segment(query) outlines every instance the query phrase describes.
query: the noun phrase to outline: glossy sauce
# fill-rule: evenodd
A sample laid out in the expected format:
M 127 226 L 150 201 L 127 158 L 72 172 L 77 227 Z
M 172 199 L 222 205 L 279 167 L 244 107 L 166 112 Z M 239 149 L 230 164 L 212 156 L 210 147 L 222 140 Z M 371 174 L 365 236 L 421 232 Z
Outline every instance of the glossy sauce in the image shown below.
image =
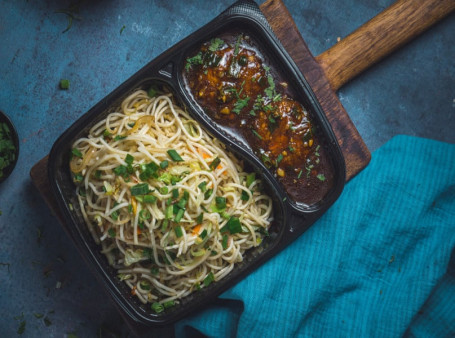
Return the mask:
M 290 198 L 297 202 L 313 204 L 321 200 L 333 185 L 333 169 L 308 112 L 300 103 L 292 98 L 291 88 L 275 71 L 265 64 L 263 57 L 247 35 L 238 34 L 221 36 L 203 44 L 199 50 L 188 57 L 185 63 L 185 77 L 188 87 L 194 98 L 209 116 L 219 124 L 232 130 L 246 141 L 254 152 L 282 184 Z

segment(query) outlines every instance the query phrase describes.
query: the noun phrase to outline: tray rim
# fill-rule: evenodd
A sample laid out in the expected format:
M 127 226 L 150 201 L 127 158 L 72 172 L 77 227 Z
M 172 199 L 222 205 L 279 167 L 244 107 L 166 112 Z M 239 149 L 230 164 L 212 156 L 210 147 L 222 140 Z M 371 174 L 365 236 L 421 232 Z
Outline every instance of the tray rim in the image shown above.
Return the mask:
M 74 127 L 74 125 L 86 122 L 92 119 L 91 113 L 102 106 L 104 102 L 115 97 L 119 89 L 130 84 L 137 77 L 145 77 L 149 68 L 156 63 L 160 63 L 167 55 L 180 46 L 185 41 L 195 35 L 202 30 L 208 25 L 219 20 L 225 15 L 229 15 L 228 10 L 238 10 L 240 6 L 246 3 L 251 5 L 252 1 L 240 1 L 229 8 L 213 20 L 183 40 L 172 47 L 150 62 L 128 79 L 115 90 L 109 94 L 84 114 L 58 138 L 53 147 L 49 156 L 48 167 L 48 177 L 51 184 L 51 189 L 55 196 L 61 196 L 62 192 L 59 186 L 54 182 L 55 176 L 53 173 L 52 161 L 56 155 L 57 145 L 62 142 L 66 133 Z M 181 313 L 178 317 L 170 318 L 163 316 L 158 316 L 156 321 L 148 318 L 144 318 L 136 313 L 132 315 L 130 309 L 126 308 L 119 300 L 117 294 L 108 289 L 113 299 L 127 315 L 137 322 L 148 325 L 166 325 L 179 319 L 188 313 Z M 296 230 L 289 229 L 291 233 L 298 234 L 294 238 L 285 240 L 283 247 L 299 236 L 299 234 L 308 228 L 318 217 L 314 218 L 314 214 L 311 213 L 306 220 L 308 225 L 304 230 L 300 229 Z M 323 113 L 322 123 L 327 123 L 328 130 L 332 133 L 332 143 L 334 139 L 336 144 L 331 144 L 337 148 L 341 159 L 343 159 L 342 155 L 332 129 Z M 57 203 L 64 214 L 65 219 L 68 220 L 68 216 L 69 212 L 68 207 L 61 198 L 56 198 Z M 219 294 L 238 282 L 239 279 L 243 278 L 248 274 L 243 274 L 233 279 L 233 284 L 220 289 Z M 329 201 L 328 205 L 323 211 L 327 210 L 339 195 L 344 185 L 344 179 L 345 175 L 343 170 L 341 189 L 333 201 Z M 295 215 L 295 213 L 302 210 L 296 210 L 287 203 L 283 209 L 289 211 L 290 215 Z M 274 255 L 276 251 L 270 255 L 262 257 L 258 263 L 252 268 L 255 269 L 265 261 Z M 282 46 L 282 50 L 293 65 L 297 74 L 299 74 L 304 78 L 300 71 L 286 52 Z M 95 271 L 104 279 L 110 280 L 112 276 L 107 275 L 105 271 L 101 269 L 101 271 Z M 313 92 L 305 79 L 304 83 L 308 86 L 308 89 L 312 95 L 312 99 L 319 105 Z M 203 301 L 194 308 L 199 308 L 209 301 Z M 269 34 L 273 37 L 273 32 L 267 24 Z M 75 244 L 77 244 L 73 236 L 70 236 Z M 90 253 L 90 248 L 84 247 Z M 239 15 L 239 12 L 232 15 Z M 165 78 L 159 78 L 161 81 Z M 344 170 L 344 161 L 342 161 Z M 83 245 L 82 248 L 77 248 L 84 250 Z M 257 6 L 258 11 L 262 14 Z M 259 24 L 264 25 L 261 21 Z M 86 245 L 87 243 L 81 243 Z

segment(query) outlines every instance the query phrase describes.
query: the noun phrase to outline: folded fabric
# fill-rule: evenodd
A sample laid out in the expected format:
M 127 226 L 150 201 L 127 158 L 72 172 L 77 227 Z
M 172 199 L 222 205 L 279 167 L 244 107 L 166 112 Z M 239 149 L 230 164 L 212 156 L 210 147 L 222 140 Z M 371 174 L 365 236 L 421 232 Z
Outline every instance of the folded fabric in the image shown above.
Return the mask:
M 341 196 L 323 217 L 287 248 L 222 295 L 216 302 L 202 311 L 177 323 L 175 327 L 177 337 L 205 335 L 215 337 L 278 337 L 301 336 L 334 337 L 383 337 L 416 336 L 420 337 L 455 336 L 455 145 L 407 136 L 397 136 L 373 153 L 369 166 L 347 184 Z

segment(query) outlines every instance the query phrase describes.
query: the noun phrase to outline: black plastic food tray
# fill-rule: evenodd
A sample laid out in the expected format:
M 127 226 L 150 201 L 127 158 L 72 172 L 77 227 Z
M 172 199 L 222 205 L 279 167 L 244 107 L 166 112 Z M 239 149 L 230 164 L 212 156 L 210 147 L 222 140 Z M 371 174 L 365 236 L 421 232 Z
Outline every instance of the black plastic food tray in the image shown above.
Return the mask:
M 66 229 L 82 255 L 123 313 L 134 322 L 151 326 L 158 326 L 171 324 L 207 304 L 287 246 L 307 229 L 330 207 L 340 194 L 344 186 L 345 178 L 345 164 L 338 144 L 331 128 L 307 82 L 273 33 L 265 18 L 255 3 L 248 1 L 240 1 L 230 7 L 213 20 L 165 52 L 149 63 L 102 100 L 80 118 L 61 135 L 52 148 L 48 163 L 48 172 L 51 188 L 65 219 Z M 145 306 L 132 296 L 129 288 L 122 282 L 118 280 L 116 271 L 110 266 L 89 232 L 80 212 L 69 167 L 71 147 L 75 140 L 87 134 L 89 129 L 96 123 L 106 117 L 111 107 L 117 106 L 133 90 L 139 88 L 147 88 L 152 84 L 163 85 L 170 89 L 179 103 L 210 133 L 223 142 L 235 155 L 244 160 L 249 168 L 261 174 L 267 190 L 274 200 L 274 223 L 271 233 L 258 248 L 251 249 L 245 254 L 244 261 L 235 266 L 234 270 L 225 278 L 182 299 L 178 305 L 156 315 L 149 306 Z M 284 190 L 270 172 L 250 150 L 248 146 L 219 126 L 197 105 L 186 88 L 183 77 L 183 70 L 185 58 L 200 45 L 223 32 L 228 32 L 233 26 L 237 30 L 245 30 L 259 44 L 274 68 L 279 70 L 286 78 L 297 94 L 296 99 L 307 108 L 323 139 L 323 145 L 332 161 L 334 172 L 334 182 L 332 188 L 321 201 L 312 205 L 297 204 L 288 198 Z

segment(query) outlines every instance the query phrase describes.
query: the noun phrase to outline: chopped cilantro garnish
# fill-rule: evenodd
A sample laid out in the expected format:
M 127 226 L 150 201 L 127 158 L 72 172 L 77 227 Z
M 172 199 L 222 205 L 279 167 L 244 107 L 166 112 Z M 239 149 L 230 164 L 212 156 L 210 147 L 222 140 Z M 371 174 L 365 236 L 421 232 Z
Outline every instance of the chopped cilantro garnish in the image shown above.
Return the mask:
M 323 174 L 318 174 L 317 177 L 320 181 L 325 181 L 326 179 L 325 175 Z
M 77 157 L 82 158 L 83 156 L 81 152 L 76 148 L 73 148 L 71 152 L 73 153 L 71 154 Z
M 240 111 L 247 106 L 250 99 L 250 97 L 246 97 L 242 99 L 238 99 L 238 101 L 234 104 L 234 108 L 232 110 L 234 113 L 239 114 L 240 114 Z
M 232 216 L 225 225 L 221 230 L 220 228 L 220 232 L 225 232 L 229 231 L 232 234 L 242 232 L 242 229 L 240 221 L 237 217 L 234 217 Z
M 125 158 L 125 162 L 130 165 L 133 163 L 134 159 L 134 157 L 132 155 L 128 154 L 127 154 Z
M 203 63 L 202 52 L 199 52 L 198 54 L 193 57 L 187 58 L 186 62 L 185 69 L 188 70 L 190 69 L 192 65 L 202 65 Z
M 256 130 L 252 129 L 252 133 L 258 138 L 262 140 L 262 137 Z
M 60 82 L 60 88 L 65 90 L 69 89 L 70 83 L 68 79 L 61 79 Z
M 282 160 L 283 158 L 283 156 L 281 153 L 277 156 L 276 161 L 276 165 L 277 167 Z
M 209 50 L 213 52 L 218 50 L 219 49 L 223 46 L 225 42 L 221 39 L 217 38 L 211 40 L 211 44 L 208 48 Z

